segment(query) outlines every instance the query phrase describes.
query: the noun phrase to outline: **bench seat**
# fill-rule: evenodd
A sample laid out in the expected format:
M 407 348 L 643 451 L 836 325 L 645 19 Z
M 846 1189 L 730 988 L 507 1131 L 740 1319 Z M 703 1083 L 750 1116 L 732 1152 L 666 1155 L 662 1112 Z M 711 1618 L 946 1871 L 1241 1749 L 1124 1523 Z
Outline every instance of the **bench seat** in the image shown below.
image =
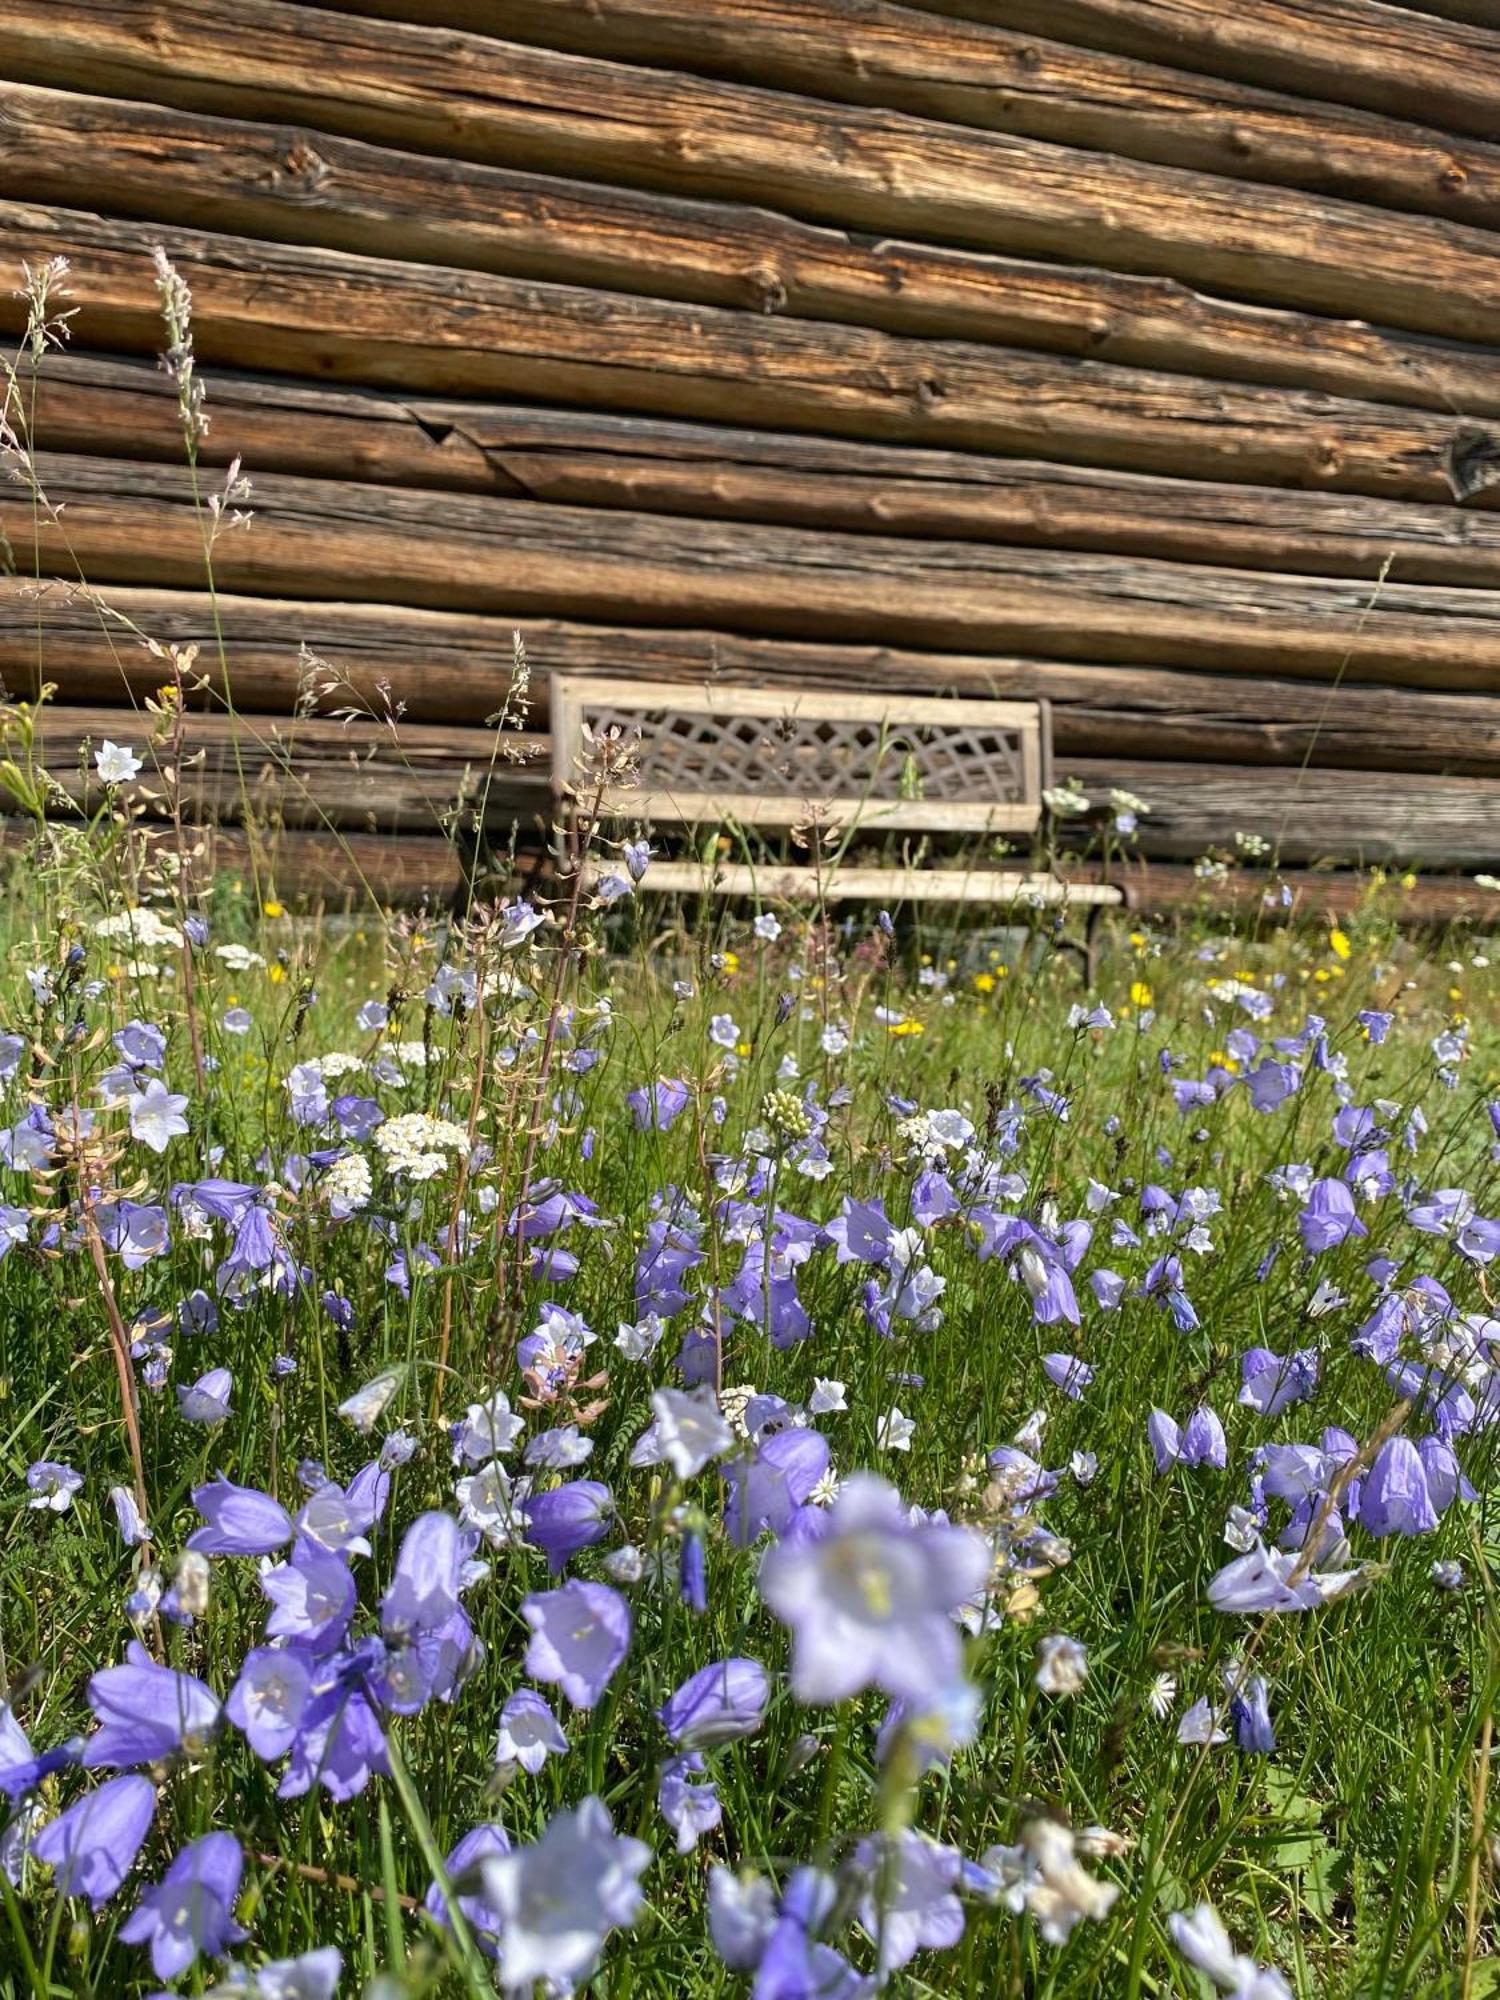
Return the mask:
M 640 884 L 641 890 L 670 894 L 719 894 L 768 902 L 810 900 L 864 900 L 894 903 L 911 900 L 953 903 L 971 902 L 988 906 L 1091 908 L 1120 906 L 1124 899 L 1120 888 L 1108 884 L 1072 881 L 1047 874 L 970 869 L 842 866 L 829 870 L 821 881 L 814 867 L 654 860 Z M 592 879 L 610 871 L 592 865 L 588 872 Z

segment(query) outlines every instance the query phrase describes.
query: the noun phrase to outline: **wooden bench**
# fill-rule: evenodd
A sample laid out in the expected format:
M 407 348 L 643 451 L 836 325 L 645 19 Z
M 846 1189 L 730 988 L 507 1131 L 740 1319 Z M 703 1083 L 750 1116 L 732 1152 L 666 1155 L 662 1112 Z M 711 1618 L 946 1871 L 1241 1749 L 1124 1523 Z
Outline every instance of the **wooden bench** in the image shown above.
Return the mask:
M 1123 902 L 1119 888 L 1016 869 L 944 865 L 870 866 L 843 861 L 852 839 L 877 832 L 1029 836 L 1039 828 L 1050 771 L 1050 715 L 1046 702 L 859 696 L 758 685 L 647 683 L 553 674 L 550 685 L 553 780 L 565 826 L 577 817 L 580 798 L 606 818 L 629 818 L 652 828 L 734 829 L 743 852 L 751 830 L 801 831 L 810 857 L 805 865 L 708 857 L 654 860 L 641 886 L 667 893 L 705 892 L 774 900 L 898 899 L 1014 905 L 1099 907 Z M 589 789 L 585 730 L 618 731 L 633 742 L 632 783 Z

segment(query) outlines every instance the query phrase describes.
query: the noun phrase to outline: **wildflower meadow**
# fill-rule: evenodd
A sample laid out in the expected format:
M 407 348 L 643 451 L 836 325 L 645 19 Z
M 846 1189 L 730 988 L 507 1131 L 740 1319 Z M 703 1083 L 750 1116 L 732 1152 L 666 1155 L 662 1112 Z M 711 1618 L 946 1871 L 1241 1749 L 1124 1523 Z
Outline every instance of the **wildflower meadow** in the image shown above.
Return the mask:
M 1062 914 L 800 909 L 654 896 L 649 828 L 589 825 L 594 868 L 525 879 L 503 861 L 461 909 L 297 908 L 275 893 L 275 844 L 246 812 L 240 865 L 213 872 L 181 810 L 179 726 L 193 663 L 158 646 L 168 684 L 64 786 L 46 766 L 46 700 L 0 707 L 0 779 L 28 829 L 5 885 L 0 1004 L 0 1984 L 2 2000 L 465 1995 L 855 2000 L 870 1994 L 1479 2000 L 1500 1990 L 1493 1870 L 1500 1396 L 1500 1059 L 1495 948 L 1482 927 L 1434 939 L 1398 925 L 1403 886 L 1376 882 L 1342 929 L 1297 914 L 1262 841 L 1241 843 L 1265 893 L 1232 931 L 1211 897 L 1167 930 L 1112 917 L 1092 982 Z M 190 461 L 203 419 L 184 291 L 165 267 L 163 297 Z M 16 369 L 0 449 L 45 508 Z M 204 512 L 205 563 L 243 496 L 239 466 Z M 31 362 L 62 337 L 36 274 Z M 1114 801 L 1122 838 L 1150 802 Z
M 768 910 L 662 929 L 645 842 L 626 844 L 615 889 L 555 909 L 517 897 L 457 916 L 302 918 L 226 879 L 204 898 L 93 866 L 80 834 L 13 893 L 0 1036 L 0 1433 L 4 1440 L 1 1991 L 7 1995 L 531 1993 L 1469 1995 L 1493 1991 L 1489 1892 L 1500 1323 L 1489 1310 L 1500 1206 L 1493 965 L 1474 938 L 1426 952 L 1371 906 L 1347 931 L 1120 933 L 1092 993 L 1048 935 L 917 937 L 881 913 L 840 924 Z M 114 747 L 113 796 L 136 781 Z

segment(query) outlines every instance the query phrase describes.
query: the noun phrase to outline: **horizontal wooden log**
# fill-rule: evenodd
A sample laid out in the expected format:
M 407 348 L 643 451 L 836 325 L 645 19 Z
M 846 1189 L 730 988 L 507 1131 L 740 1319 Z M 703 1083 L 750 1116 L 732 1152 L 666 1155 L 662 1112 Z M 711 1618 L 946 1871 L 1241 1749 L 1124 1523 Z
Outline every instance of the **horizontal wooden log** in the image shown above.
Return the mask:
M 1066 39 L 1087 46 L 1422 121 L 1441 128 L 1489 137 L 1500 127 L 1500 40 L 1492 13 L 1481 26 L 1470 25 L 1467 10 L 1443 20 L 1454 0 L 1429 12 L 1384 4 L 1382 0 L 1256 0 L 1254 5 L 1230 10 L 1219 0 L 914 0 L 929 11 Z
M 1391 0 L 1391 4 L 1410 8 L 1415 12 L 1428 14 L 1493 30 L 1500 30 L 1500 0 Z
M 343 830 L 336 835 L 283 828 L 258 836 L 255 857 L 266 890 L 304 906 L 356 913 L 403 904 L 462 905 L 468 894 L 460 850 L 442 836 L 405 833 L 398 837 Z M 1467 878 L 1431 875 L 1375 886 L 1370 876 L 1352 870 L 1286 870 L 1280 875 L 1293 892 L 1290 920 L 1324 923 L 1372 906 L 1404 927 L 1443 927 L 1456 923 L 1494 923 L 1495 895 Z M 1286 922 L 1287 914 L 1262 907 L 1266 878 L 1254 871 L 1235 871 L 1223 882 L 1207 882 L 1186 866 L 1168 862 L 1114 862 L 1108 873 L 1126 895 L 1131 916 L 1171 921 L 1186 914 L 1201 922 L 1251 914 L 1261 924 Z M 218 827 L 195 833 L 191 863 L 194 880 L 250 890 L 252 867 L 248 842 L 238 827 Z M 17 865 L 41 865 L 35 834 L 27 822 L 0 819 L 0 857 Z M 485 897 L 503 893 L 513 886 L 486 870 L 476 886 Z M 1096 865 L 1070 864 L 1066 878 L 1088 882 L 1100 873 Z
M 1492 227 L 1500 216 L 1500 150 L 1368 111 L 1145 62 L 1012 29 L 873 0 L 426 0 L 423 21 L 634 63 L 643 63 L 1210 172 L 1241 180 L 1262 180 Z M 342 10 L 397 20 L 414 16 L 411 0 L 333 0 Z
M 1145 799 L 1151 811 L 1142 824 L 1141 851 L 1151 856 L 1188 859 L 1228 844 L 1235 829 L 1254 832 L 1269 840 L 1283 859 L 1292 863 L 1336 859 L 1380 866 L 1405 864 L 1492 869 L 1500 855 L 1500 812 L 1493 780 L 1323 771 L 1271 771 L 1113 759 L 1068 759 L 1058 775 L 1076 775 L 1086 791 L 1102 799 L 1111 787 L 1124 787 Z
M 1282 869 L 1275 878 L 1291 891 L 1292 902 L 1284 908 L 1279 899 L 1267 906 L 1267 875 L 1255 868 L 1234 868 L 1223 879 L 1205 878 L 1186 865 L 1135 860 L 1111 864 L 1107 874 L 1123 888 L 1131 912 L 1167 920 L 1187 916 L 1210 922 L 1251 917 L 1258 926 L 1343 921 L 1369 910 L 1406 928 L 1443 928 L 1455 924 L 1480 924 L 1492 929 L 1500 913 L 1496 893 L 1463 876 L 1433 875 L 1383 877 L 1347 869 Z M 1070 871 L 1089 876 L 1101 872 L 1096 865 L 1085 863 Z
M 1295 655 L 1303 670 L 1480 692 L 1500 688 L 1500 592 L 1308 578 L 1048 550 L 1007 550 L 678 518 L 665 534 L 660 517 L 275 476 L 257 482 L 253 526 L 220 534 L 214 568 L 222 589 L 282 597 L 366 596 L 431 608 L 684 626 L 707 625 L 773 637 L 879 640 L 917 646 L 1280 673 Z M 187 477 L 175 467 L 134 465 L 127 484 L 112 461 L 60 457 L 41 461 L 47 495 L 65 510 L 60 530 L 17 489 L 0 490 L 0 515 L 23 570 L 93 582 L 199 587 L 203 579 L 202 527 Z
M 625 629 L 528 619 L 520 629 L 532 673 L 529 721 L 539 728 L 546 722 L 548 674 L 555 671 L 701 684 L 708 679 L 815 688 L 1050 700 L 1058 758 L 1107 755 L 1245 764 L 1309 763 L 1318 766 L 1492 774 L 1500 770 L 1500 701 L 1485 695 L 1390 689 L 1342 677 L 1336 685 L 1170 669 L 761 640 L 717 632 Z M 219 599 L 234 703 L 242 712 L 357 711 L 417 723 L 480 722 L 505 705 L 513 668 L 513 630 L 505 620 L 367 604 L 315 604 L 229 596 Z M 0 585 L 0 678 L 16 695 L 35 695 L 38 665 L 66 703 L 139 703 L 164 680 L 165 665 L 132 635 L 145 632 L 161 646 L 197 647 L 196 666 L 221 692 L 194 698 L 195 706 L 223 707 L 211 604 L 197 593 L 121 588 L 107 594 L 118 615 L 106 623 L 86 599 L 12 583 Z M 301 664 L 304 645 L 321 665 Z
M 422 903 L 441 909 L 465 898 L 465 870 L 460 848 L 443 836 L 407 832 L 398 837 L 343 829 L 335 833 L 282 828 L 262 829 L 255 838 L 253 860 L 250 841 L 237 826 L 195 827 L 185 847 L 190 879 L 205 890 L 216 883 L 222 889 L 248 898 L 257 872 L 265 894 L 332 912 L 359 913 Z M 0 866 L 35 869 L 48 867 L 55 840 L 79 829 L 57 827 L 41 837 L 29 821 L 0 817 Z M 165 827 L 154 829 L 157 840 L 176 854 L 175 834 Z
M 155 351 L 162 337 L 150 247 L 162 244 L 192 288 L 199 359 L 456 394 L 512 394 L 719 420 L 1266 484 L 1293 483 L 1435 501 L 1463 494 L 1484 505 L 1500 502 L 1500 425 L 1289 390 L 1216 383 L 956 342 L 906 340 L 870 329 L 767 319 L 729 311 L 100 218 L 62 210 L 0 203 L 0 256 L 34 264 L 60 252 L 75 259 L 73 338 L 93 346 Z M 22 301 L 0 296 L 0 327 L 22 323 Z
M 239 456 L 252 468 L 443 489 L 448 487 L 545 502 L 920 537 L 1144 555 L 1295 573 L 1418 582 L 1500 585 L 1500 520 L 1488 513 L 1367 498 L 1170 479 L 1092 468 L 576 412 L 356 392 L 217 373 L 208 388 L 212 424 L 201 451 L 205 462 L 222 465 Z M 50 359 L 38 379 L 32 429 L 40 448 L 85 455 L 178 463 L 184 453 L 176 389 L 160 368 L 140 360 L 66 352 Z
M 473 811 L 496 830 L 520 819 L 540 832 L 550 816 L 544 745 L 532 738 L 517 746 L 533 758 L 532 771 L 496 762 L 494 732 L 410 728 L 396 735 L 375 725 L 308 722 L 254 730 L 219 716 L 197 716 L 188 724 L 187 745 L 202 761 L 183 769 L 183 794 L 193 816 L 234 821 L 248 813 L 283 824 L 383 831 L 434 830 Z M 1191 857 L 1227 840 L 1235 827 L 1260 832 L 1290 863 L 1337 856 L 1371 864 L 1406 863 L 1485 867 L 1500 859 L 1500 823 L 1493 782 L 1469 778 L 1213 767 L 1115 758 L 1070 760 L 1067 771 L 1100 795 L 1119 785 L 1142 795 L 1150 808 L 1139 833 L 1140 852 L 1153 857 Z M 58 709 L 46 715 L 40 755 L 63 789 L 77 802 L 94 802 L 99 792 L 86 749 L 104 739 L 144 740 L 121 726 L 118 712 Z M 149 762 L 131 791 L 144 804 L 162 788 Z
M 537 50 L 447 31 L 348 17 L 279 0 L 244 0 L 231 13 L 206 0 L 176 0 L 166 13 L 152 0 L 11 0 L 0 20 L 0 69 L 19 80 L 271 121 L 299 115 L 317 127 L 404 148 L 774 206 L 835 225 L 1173 277 L 1268 303 L 1367 318 L 1448 338 L 1491 339 L 1500 303 L 1500 244 L 1491 232 L 1427 216 L 1405 217 L 1332 198 L 909 117 Z
M 548 814 L 547 740 L 468 728 L 407 726 L 398 731 L 374 721 L 229 716 L 216 712 L 186 717 L 178 781 L 183 814 L 190 822 L 241 821 L 334 830 L 357 827 L 372 833 L 429 832 L 529 817 L 544 825 Z M 74 806 L 95 808 L 103 799 L 91 753 L 106 739 L 134 748 L 144 767 L 121 796 L 151 817 L 166 817 L 170 798 L 171 747 L 152 737 L 153 718 L 130 710 L 47 706 L 42 712 L 36 754 L 41 764 Z
M 304 127 L 258 124 L 147 104 L 0 82 L 0 197 L 67 202 L 77 196 L 80 152 L 87 156 L 89 197 L 103 214 L 194 224 L 227 233 L 810 319 L 827 319 L 921 336 L 1029 344 L 1213 375 L 1351 390 L 1374 399 L 1452 406 L 1456 389 L 1471 414 L 1500 403 L 1500 357 L 1397 341 L 1371 332 L 1197 298 L 1168 282 L 1097 272 L 1073 272 L 911 242 L 873 241 L 739 204 L 701 202 L 390 150 Z

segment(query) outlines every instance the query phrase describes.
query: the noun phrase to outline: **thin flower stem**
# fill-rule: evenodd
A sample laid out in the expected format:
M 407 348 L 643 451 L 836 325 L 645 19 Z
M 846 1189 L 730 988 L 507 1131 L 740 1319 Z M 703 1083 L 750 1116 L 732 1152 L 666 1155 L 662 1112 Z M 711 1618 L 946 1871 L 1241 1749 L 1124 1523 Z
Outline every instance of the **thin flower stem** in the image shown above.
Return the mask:
M 386 1733 L 391 1779 L 425 1862 L 443 1900 L 464 1978 L 474 2000 L 493 2000 L 493 1990 L 467 1920 L 447 1872 L 445 1862 L 424 1807 L 409 1774 L 393 1730 Z

